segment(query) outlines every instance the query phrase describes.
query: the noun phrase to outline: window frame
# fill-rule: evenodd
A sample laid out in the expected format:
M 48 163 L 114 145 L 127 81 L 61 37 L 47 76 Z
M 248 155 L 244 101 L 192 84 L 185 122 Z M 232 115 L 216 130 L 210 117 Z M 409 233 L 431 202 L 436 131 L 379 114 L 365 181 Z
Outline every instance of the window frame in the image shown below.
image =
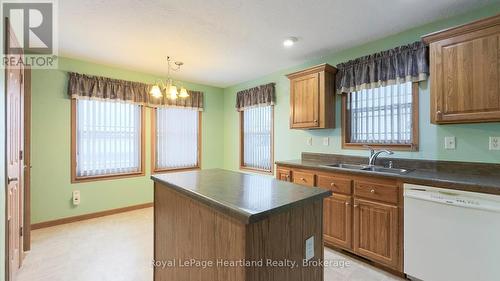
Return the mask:
M 157 108 L 152 108 L 151 111 L 151 168 L 152 174 L 165 173 L 183 171 L 197 170 L 201 169 L 202 153 L 202 111 L 198 111 L 198 134 L 197 139 L 198 137 L 197 156 L 197 165 L 192 167 L 174 168 L 158 168 L 156 161 L 156 154 L 157 150 L 156 141 Z
M 122 173 L 91 176 L 86 176 L 82 177 L 77 175 L 77 142 L 76 144 L 77 136 L 76 137 L 77 129 L 77 99 L 71 99 L 71 183 L 77 183 L 97 181 L 115 179 L 135 177 L 140 177 L 145 176 L 145 111 L 144 106 L 138 105 L 140 108 L 140 118 L 141 116 L 140 125 L 140 140 L 141 142 L 139 152 L 140 150 L 140 167 L 139 171 L 135 172 Z
M 269 105 L 271 108 L 271 133 L 270 148 L 270 152 L 271 170 L 268 170 L 250 167 L 244 165 L 244 133 L 243 129 L 244 127 L 244 110 L 239 111 L 239 131 L 240 139 L 239 143 L 240 147 L 240 152 L 239 169 L 243 171 L 247 171 L 270 175 L 274 175 L 274 136 L 274 105 Z
M 368 145 L 374 148 L 379 149 L 389 149 L 397 151 L 419 151 L 419 82 L 412 82 L 412 139 L 411 144 L 393 144 L 371 143 L 354 143 L 350 142 L 350 126 L 347 113 L 347 94 L 342 94 L 341 111 L 342 143 L 342 149 L 366 150 L 364 146 Z

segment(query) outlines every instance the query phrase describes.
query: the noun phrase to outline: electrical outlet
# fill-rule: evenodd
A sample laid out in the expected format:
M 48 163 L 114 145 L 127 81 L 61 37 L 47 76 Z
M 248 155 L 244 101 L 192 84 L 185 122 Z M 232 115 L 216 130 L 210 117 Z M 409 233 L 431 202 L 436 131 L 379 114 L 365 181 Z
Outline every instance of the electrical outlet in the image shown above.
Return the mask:
M 315 257 L 314 250 L 314 236 L 312 236 L 306 240 L 305 243 L 305 260 L 308 261 Z
M 325 146 L 329 146 L 329 137 L 324 137 L 323 140 L 323 145 Z
M 500 137 L 489 137 L 489 150 L 500 150 Z
M 307 145 L 312 146 L 312 137 L 309 137 L 307 140 Z
M 445 149 L 448 150 L 455 150 L 456 148 L 456 138 L 453 136 L 447 136 L 449 137 L 445 137 Z
M 73 205 L 79 205 L 80 203 L 80 191 L 78 190 L 74 190 L 72 194 L 72 197 Z

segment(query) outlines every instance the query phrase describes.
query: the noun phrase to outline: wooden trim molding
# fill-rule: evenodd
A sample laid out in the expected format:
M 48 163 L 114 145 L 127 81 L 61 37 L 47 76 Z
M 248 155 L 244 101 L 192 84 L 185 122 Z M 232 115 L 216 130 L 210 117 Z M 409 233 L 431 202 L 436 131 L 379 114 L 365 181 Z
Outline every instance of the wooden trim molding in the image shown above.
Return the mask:
M 197 165 L 192 167 L 172 168 L 158 168 L 156 161 L 156 153 L 157 149 L 156 142 L 156 127 L 157 123 L 156 116 L 157 108 L 152 108 L 151 111 L 151 117 L 150 115 L 151 123 L 151 165 L 152 173 L 163 173 L 184 171 L 195 170 L 201 169 L 202 149 L 202 111 L 198 111 L 198 131 L 197 152 Z
M 96 218 L 112 215 L 120 213 L 132 211 L 147 208 L 153 207 L 155 203 L 152 202 L 136 205 L 120 208 L 107 210 L 98 212 L 81 215 L 63 218 L 60 219 L 31 224 L 31 229 L 33 230 L 65 224 Z
M 23 173 L 24 193 L 23 230 L 23 240 L 24 251 L 29 251 L 31 248 L 31 229 L 30 225 L 31 217 L 31 156 L 31 82 L 31 69 L 25 66 L 24 73 L 24 99 L 23 97 L 24 105 L 24 135 L 23 158 L 24 166 Z
M 274 174 L 274 116 L 274 106 L 271 106 L 271 131 L 270 150 L 271 170 L 267 170 L 250 167 L 244 165 L 244 134 L 243 130 L 244 122 L 244 111 L 239 111 L 239 139 L 240 137 L 239 145 L 240 149 L 239 156 L 239 165 L 240 170 L 265 174 L 272 175 Z
M 77 99 L 71 99 L 71 183 L 76 183 L 106 180 L 124 178 L 144 176 L 145 174 L 145 110 L 144 106 L 140 106 L 141 114 L 141 126 L 140 161 L 140 170 L 137 172 L 128 173 L 112 174 L 94 176 L 82 177 L 78 177 L 76 173 L 77 159 L 77 145 L 76 141 L 77 123 Z
M 418 151 L 419 147 L 419 83 L 415 81 L 412 85 L 412 144 L 405 144 L 361 143 L 349 143 L 350 135 L 350 124 L 349 119 L 347 115 L 347 94 L 342 94 L 341 117 L 342 137 L 342 149 L 354 149 L 358 150 L 365 149 L 363 145 L 368 145 L 377 149 L 389 149 L 399 151 Z
M 495 26 L 500 25 L 500 14 L 497 15 L 481 19 L 468 23 L 454 27 L 453 27 L 435 32 L 422 36 L 422 41 L 427 44 L 431 43 L 452 37 L 458 36 L 469 33 L 479 30 Z

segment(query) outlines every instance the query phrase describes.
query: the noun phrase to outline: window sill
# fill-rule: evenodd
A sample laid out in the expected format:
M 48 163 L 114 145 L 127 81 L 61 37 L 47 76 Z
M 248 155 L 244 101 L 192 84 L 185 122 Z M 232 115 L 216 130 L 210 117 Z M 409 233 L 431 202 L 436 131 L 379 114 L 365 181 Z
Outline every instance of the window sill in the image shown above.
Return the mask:
M 102 175 L 96 176 L 78 177 L 74 177 L 71 179 L 71 183 L 81 183 L 98 181 L 109 180 L 120 179 L 125 178 L 140 177 L 145 176 L 144 170 L 139 172 L 132 173 L 116 174 Z
M 262 174 L 269 175 L 274 175 L 274 172 L 271 170 L 266 170 L 255 168 L 244 166 L 240 166 L 240 170 L 250 172 Z
M 163 169 L 157 169 L 155 168 L 152 173 L 153 174 L 169 173 L 176 172 L 189 171 L 198 170 L 202 169 L 198 166 L 194 167 L 177 168 Z
M 342 145 L 342 149 L 364 150 L 366 150 L 365 146 L 369 146 L 376 149 L 388 149 L 396 151 L 418 151 L 418 145 L 414 144 L 383 144 L 363 143 L 343 143 Z

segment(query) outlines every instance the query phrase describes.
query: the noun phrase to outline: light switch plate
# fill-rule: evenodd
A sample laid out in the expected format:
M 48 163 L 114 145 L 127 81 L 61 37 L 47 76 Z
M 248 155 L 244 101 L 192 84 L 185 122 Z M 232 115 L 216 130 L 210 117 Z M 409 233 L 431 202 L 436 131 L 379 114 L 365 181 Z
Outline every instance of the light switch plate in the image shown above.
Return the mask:
M 447 136 L 449 137 L 445 137 L 445 149 L 448 150 L 455 150 L 456 148 L 456 138 L 453 136 Z
M 500 137 L 489 137 L 489 150 L 500 150 Z
M 325 146 L 329 146 L 329 137 L 324 137 L 323 140 L 323 145 Z
M 314 258 L 314 236 L 312 236 L 306 240 L 305 245 L 305 260 L 308 261 Z
M 307 145 L 312 146 L 312 137 L 309 137 L 307 140 Z

